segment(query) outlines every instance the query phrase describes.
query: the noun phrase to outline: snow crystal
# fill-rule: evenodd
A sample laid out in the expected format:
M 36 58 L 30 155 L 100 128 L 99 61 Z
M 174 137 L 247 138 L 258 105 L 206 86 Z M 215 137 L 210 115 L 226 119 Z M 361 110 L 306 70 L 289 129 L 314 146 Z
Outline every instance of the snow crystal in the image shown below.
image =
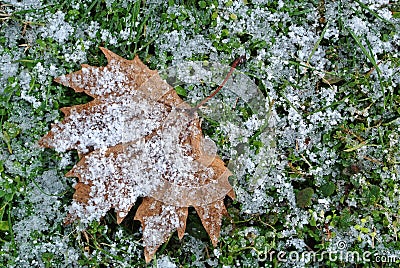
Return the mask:
M 101 40 L 103 41 L 111 44 L 111 45 L 115 44 L 113 45 L 117 44 L 118 41 L 116 37 L 113 36 L 111 32 L 106 29 L 102 29 L 100 30 Z
M 66 22 L 65 21 L 65 14 L 61 11 L 57 11 L 56 13 L 51 15 L 48 17 L 48 21 L 45 28 L 43 26 L 42 31 L 41 35 L 43 38 L 50 37 L 54 39 L 59 43 L 63 43 L 68 39 L 70 35 L 74 30 L 72 26 Z
M 2 54 L 0 49 L 0 74 L 1 72 L 0 79 L 0 92 L 1 94 L 6 86 L 4 85 L 8 82 L 8 78 L 17 76 L 17 73 L 19 68 L 19 64 L 15 62 L 15 58 L 12 56 L 6 53 Z
M 11 24 L 7 29 L 7 31 L 5 31 L 5 36 L 7 39 L 7 45 L 10 47 L 17 46 L 18 44 L 18 38 L 19 40 L 22 36 L 21 35 L 21 29 L 20 31 L 21 26 L 20 24 L 13 22 L 11 22 Z
M 15 0 L 11 0 L 6 2 L 16 8 L 18 10 L 38 10 L 42 8 L 42 4 L 43 5 L 41 0 L 25 0 L 21 1 Z
M 177 266 L 173 263 L 169 257 L 169 256 L 164 255 L 157 259 L 157 265 L 158 267 L 169 268 L 176 268 Z
M 91 20 L 90 25 L 87 26 L 85 30 L 89 37 L 93 39 L 96 38 L 97 34 L 100 29 L 100 24 L 96 21 L 92 21 Z

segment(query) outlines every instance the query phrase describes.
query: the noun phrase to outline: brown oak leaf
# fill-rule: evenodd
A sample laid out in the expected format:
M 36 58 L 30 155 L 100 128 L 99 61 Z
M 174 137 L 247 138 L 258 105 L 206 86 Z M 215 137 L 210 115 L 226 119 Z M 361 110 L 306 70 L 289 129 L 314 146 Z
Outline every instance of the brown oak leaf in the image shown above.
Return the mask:
M 224 162 L 216 155 L 215 145 L 210 139 L 203 137 L 198 116 L 159 75 L 157 71 L 151 70 L 136 57 L 132 60 L 127 60 L 102 47 L 101 49 L 109 62 L 106 67 L 97 67 L 82 65 L 82 70 L 54 79 L 59 83 L 72 88 L 77 92 L 84 92 L 94 98 L 92 102 L 60 109 L 66 115 L 63 121 L 52 125 L 51 129 L 38 143 L 43 147 L 52 148 L 61 152 L 73 149 L 77 149 L 80 160 L 65 176 L 78 178 L 72 204 L 65 222 L 69 223 L 78 219 L 83 222 L 98 220 L 108 211 L 113 208 L 117 215 L 117 222 L 121 223 L 138 198 L 143 196 L 143 200 L 136 213 L 135 220 L 141 220 L 146 263 L 150 261 L 160 245 L 164 243 L 173 232 L 177 230 L 180 240 L 184 235 L 189 206 L 193 206 L 197 212 L 215 247 L 219 238 L 222 215 L 227 213 L 222 199 L 227 195 L 234 199 L 234 192 L 228 181 L 231 172 L 224 166 Z

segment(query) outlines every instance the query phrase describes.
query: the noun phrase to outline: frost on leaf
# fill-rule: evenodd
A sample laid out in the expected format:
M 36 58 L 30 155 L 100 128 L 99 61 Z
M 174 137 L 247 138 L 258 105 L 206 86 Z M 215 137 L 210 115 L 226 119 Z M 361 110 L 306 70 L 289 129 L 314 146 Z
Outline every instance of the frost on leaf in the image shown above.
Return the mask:
M 144 197 L 134 218 L 142 223 L 146 262 L 150 261 L 159 246 L 166 241 L 173 231 L 177 231 L 180 239 L 184 234 L 189 206 L 193 206 L 197 212 L 215 247 L 218 240 L 222 216 L 226 211 L 223 200 L 226 195 L 234 199 L 234 192 L 227 179 L 231 174 L 214 150 L 215 146 L 211 140 L 203 137 L 198 116 L 155 71 L 151 70 L 136 57 L 132 60 L 126 60 L 106 49 L 101 48 L 108 61 L 108 65 L 104 67 L 96 67 L 83 65 L 80 71 L 59 77 L 55 81 L 72 88 L 77 92 L 84 92 L 95 99 L 86 104 L 63 108 L 65 118 L 61 123 L 53 124 L 50 131 L 38 142 L 41 146 L 61 151 L 76 149 L 81 159 L 65 176 L 78 177 L 66 224 L 78 219 L 83 222 L 98 220 L 108 211 L 113 208 L 117 215 L 117 222 L 121 223 L 138 198 Z

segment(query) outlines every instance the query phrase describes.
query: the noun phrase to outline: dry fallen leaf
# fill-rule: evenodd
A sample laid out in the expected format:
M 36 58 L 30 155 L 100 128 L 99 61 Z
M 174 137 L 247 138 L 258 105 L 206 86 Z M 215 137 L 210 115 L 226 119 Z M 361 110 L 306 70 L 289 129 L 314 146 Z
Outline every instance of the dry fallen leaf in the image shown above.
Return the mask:
M 108 65 L 104 67 L 82 66 L 82 70 L 56 78 L 55 81 L 72 88 L 77 92 L 84 92 L 94 98 L 90 103 L 60 109 L 66 115 L 63 121 L 52 126 L 51 130 L 38 142 L 42 146 L 63 152 L 67 150 L 76 149 L 81 159 L 66 176 L 78 178 L 72 203 L 65 223 L 79 219 L 83 222 L 98 220 L 113 207 L 117 214 L 117 222 L 121 223 L 138 198 L 143 197 L 143 201 L 136 212 L 135 219 L 142 222 L 146 262 L 150 261 L 159 247 L 176 229 L 180 239 L 184 234 L 189 206 L 193 206 L 197 212 L 215 247 L 219 237 L 222 216 L 226 211 L 223 200 L 226 195 L 234 199 L 234 192 L 227 179 L 231 174 L 222 161 L 215 153 L 215 144 L 209 139 L 203 137 L 198 116 L 155 71 L 143 64 L 137 56 L 132 60 L 124 59 L 104 48 L 100 48 L 108 59 Z

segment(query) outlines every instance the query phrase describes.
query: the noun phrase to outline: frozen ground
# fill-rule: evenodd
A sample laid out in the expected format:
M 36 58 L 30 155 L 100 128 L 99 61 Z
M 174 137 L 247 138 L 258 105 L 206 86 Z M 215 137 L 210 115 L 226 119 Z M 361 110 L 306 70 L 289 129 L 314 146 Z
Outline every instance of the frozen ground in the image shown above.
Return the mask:
M 49 129 L 51 123 L 63 120 L 59 108 L 88 102 L 90 98 L 53 82 L 53 78 L 80 69 L 80 64 L 103 66 L 107 64 L 98 47 L 103 46 L 128 59 L 137 54 L 152 69 L 164 70 L 188 61 L 209 61 L 228 65 L 240 55 L 247 55 L 247 63 L 237 68 L 259 88 L 263 98 L 256 104 L 246 103 L 245 94 L 235 100 L 231 92 L 245 92 L 249 85 L 239 84 L 237 89 L 222 89 L 212 108 L 224 102 L 229 109 L 205 111 L 202 130 L 217 143 L 218 153 L 235 173 L 231 180 L 237 195 L 235 202 L 227 198 L 226 203 L 230 217 L 223 221 L 221 238 L 217 248 L 213 248 L 196 214 L 190 209 L 186 234 L 181 242 L 175 233 L 161 249 L 151 267 L 314 267 L 325 265 L 340 267 L 375 263 L 397 268 L 400 261 L 400 186 L 400 148 L 399 144 L 400 118 L 400 4 L 396 1 L 375 0 L 337 1 L 139 1 L 44 1 L 26 0 L 1 2 L 0 19 L 0 121 L 2 141 L 0 148 L 0 249 L 0 264 L 7 267 L 145 267 L 139 223 L 130 215 L 118 226 L 112 210 L 103 218 L 86 226 L 77 224 L 66 226 L 62 223 L 72 199 L 74 179 L 62 176 L 79 160 L 75 151 L 59 152 L 38 147 L 37 142 Z M 211 88 L 181 84 L 178 92 L 190 103 L 199 102 Z

